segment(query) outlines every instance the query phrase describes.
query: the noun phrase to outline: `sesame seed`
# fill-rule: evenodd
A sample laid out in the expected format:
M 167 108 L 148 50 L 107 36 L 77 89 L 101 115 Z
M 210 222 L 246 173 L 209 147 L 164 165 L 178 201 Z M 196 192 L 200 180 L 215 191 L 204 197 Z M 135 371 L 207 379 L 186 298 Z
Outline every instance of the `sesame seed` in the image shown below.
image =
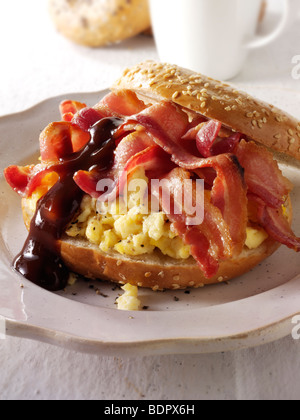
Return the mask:
M 122 265 L 122 261 L 120 260 L 118 260 L 116 264 L 118 265 L 116 266 L 118 266 Z
M 174 99 L 178 98 L 178 97 L 180 94 L 181 93 L 177 91 L 173 94 L 172 98 Z
M 189 286 L 194 286 L 195 284 L 194 280 L 193 282 L 192 280 L 190 283 L 189 281 Z
M 138 287 L 143 287 L 143 283 L 139 282 L 138 284 L 137 282 Z
M 150 272 L 146 272 L 145 275 L 146 279 L 147 278 L 151 277 L 152 273 Z
M 165 276 L 165 275 L 163 271 L 162 271 L 157 275 L 162 278 Z
M 283 121 L 281 116 L 279 116 L 277 115 L 275 119 L 276 119 L 277 122 L 282 122 Z
M 279 133 L 275 135 L 274 136 L 275 139 L 280 139 L 281 138 L 281 134 Z
M 235 100 L 239 105 L 243 105 L 243 103 L 241 99 L 239 98 L 235 99 Z
M 172 288 L 175 290 L 181 289 L 179 288 L 181 287 L 177 284 L 172 284 Z
M 261 130 L 263 127 L 263 126 L 262 122 L 260 122 L 259 121 L 258 126 Z
M 180 280 L 180 276 L 178 275 L 176 276 L 174 276 L 173 279 L 175 282 Z
M 229 106 L 228 106 L 224 108 L 226 109 L 225 110 L 228 112 L 229 112 L 233 109 Z
M 218 278 L 218 282 L 223 282 L 224 280 L 224 276 L 223 278 L 222 276 Z
M 215 101 L 219 100 L 218 99 L 216 96 L 212 96 L 212 100 Z
M 252 124 L 255 128 L 257 125 L 257 121 L 256 120 L 252 120 Z
M 294 144 L 296 140 L 294 139 L 296 138 L 290 138 L 289 140 L 289 144 Z
M 204 86 L 204 88 L 207 88 L 211 85 L 209 83 L 205 83 Z
M 202 109 L 206 107 L 206 102 L 202 102 L 201 105 L 201 107 Z
M 207 93 L 207 89 L 205 88 L 200 91 L 202 94 Z
M 248 112 L 246 115 L 247 118 L 253 118 L 253 116 L 254 116 L 252 112 Z
M 159 289 L 159 285 L 155 285 L 152 289 L 154 291 L 158 291 Z
M 289 129 L 288 132 L 289 135 L 293 136 L 294 134 L 293 130 L 291 129 Z

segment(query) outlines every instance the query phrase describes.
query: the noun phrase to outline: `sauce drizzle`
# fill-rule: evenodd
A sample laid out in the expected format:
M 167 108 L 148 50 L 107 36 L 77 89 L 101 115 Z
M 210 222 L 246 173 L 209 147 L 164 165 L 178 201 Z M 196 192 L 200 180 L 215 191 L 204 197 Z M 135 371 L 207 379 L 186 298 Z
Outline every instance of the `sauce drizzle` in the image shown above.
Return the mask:
M 59 241 L 68 225 L 73 219 L 80 206 L 84 193 L 77 185 L 73 178 L 78 169 L 87 171 L 95 167 L 100 171 L 109 168 L 113 161 L 115 146 L 115 132 L 124 121 L 118 118 L 106 118 L 101 120 L 90 129 L 91 141 L 80 151 L 60 160 L 58 164 L 53 165 L 48 169 L 59 174 L 59 180 L 38 203 L 35 214 L 31 222 L 29 234 L 21 252 L 14 261 L 13 265 L 15 270 L 34 283 L 50 291 L 57 291 L 62 289 L 67 285 L 69 272 L 60 256 L 60 250 Z

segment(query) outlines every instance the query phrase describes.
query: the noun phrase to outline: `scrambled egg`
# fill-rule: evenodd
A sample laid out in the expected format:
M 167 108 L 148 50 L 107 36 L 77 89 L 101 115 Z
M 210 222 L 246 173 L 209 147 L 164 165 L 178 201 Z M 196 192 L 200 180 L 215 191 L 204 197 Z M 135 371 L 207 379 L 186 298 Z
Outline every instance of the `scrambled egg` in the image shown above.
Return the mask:
M 72 237 L 85 237 L 92 243 L 98 246 L 104 253 L 113 250 L 123 255 L 136 256 L 152 253 L 157 248 L 165 255 L 177 259 L 188 259 L 190 256 L 190 247 L 184 244 L 182 240 L 175 232 L 172 225 L 163 212 L 150 213 L 148 206 L 148 197 L 145 190 L 140 186 L 137 190 L 132 192 L 128 191 L 127 204 L 127 209 L 124 200 L 120 197 L 117 201 L 110 203 L 100 203 L 88 196 L 85 196 L 81 205 L 81 210 L 79 215 L 69 227 L 67 230 L 67 234 Z M 145 180 L 144 184 L 138 184 L 147 186 L 148 180 L 143 169 L 136 171 L 132 179 Z
M 247 231 L 247 238 L 245 244 L 250 250 L 258 248 L 268 237 L 268 235 L 265 231 L 264 229 L 260 229 L 249 227 L 248 227 L 246 233 Z
M 116 300 L 116 302 L 118 306 L 118 310 L 137 311 L 139 310 L 141 306 L 141 302 L 138 298 L 138 288 L 139 287 L 128 284 L 127 284 L 121 288 L 126 292 Z

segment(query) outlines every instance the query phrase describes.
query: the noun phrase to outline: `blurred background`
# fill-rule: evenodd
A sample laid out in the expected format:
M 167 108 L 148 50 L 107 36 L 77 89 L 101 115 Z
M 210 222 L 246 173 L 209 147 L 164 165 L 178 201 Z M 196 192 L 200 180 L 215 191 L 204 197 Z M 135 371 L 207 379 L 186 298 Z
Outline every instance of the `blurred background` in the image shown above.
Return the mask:
M 0 27 L 1 60 L 0 73 L 0 115 L 6 114 L 24 109 L 50 96 L 72 92 L 97 91 L 108 87 L 120 74 L 123 69 L 145 59 L 159 59 L 154 39 L 149 32 L 143 33 L 151 23 L 146 0 L 131 1 L 133 12 L 121 6 L 127 1 L 107 1 L 108 6 L 102 6 L 106 3 L 102 1 L 88 2 L 84 1 L 50 0 L 12 0 L 8 2 L 1 0 Z M 295 13 L 293 19 L 282 36 L 267 47 L 251 52 L 242 71 L 233 81 L 241 86 L 254 84 L 259 85 L 272 85 L 297 89 L 300 82 L 291 76 L 292 70 L 295 66 L 291 61 L 300 54 L 300 35 L 299 14 Z M 269 12 L 265 14 L 258 28 L 259 33 L 267 33 L 278 21 L 281 0 L 268 0 Z M 102 45 L 95 48 L 78 44 L 78 42 L 90 44 L 94 43 Z M 297 3 L 300 10 L 299 0 L 290 0 Z M 51 14 L 48 10 L 51 2 Z M 101 8 L 94 6 L 101 3 Z

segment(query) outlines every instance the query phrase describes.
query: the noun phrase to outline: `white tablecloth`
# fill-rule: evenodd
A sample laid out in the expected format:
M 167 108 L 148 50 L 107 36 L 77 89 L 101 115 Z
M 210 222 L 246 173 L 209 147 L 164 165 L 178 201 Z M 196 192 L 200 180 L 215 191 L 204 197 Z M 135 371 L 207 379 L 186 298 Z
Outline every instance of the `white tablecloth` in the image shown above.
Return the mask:
M 82 354 L 30 340 L 8 337 L 0 342 L 0 399 L 129 399 L 133 400 L 152 399 L 175 400 L 200 399 L 298 399 L 300 395 L 300 342 L 289 337 L 274 343 L 257 348 L 221 354 L 201 355 L 137 357 L 129 359 Z M 22 110 L 48 97 L 64 93 L 94 91 L 106 88 L 118 77 L 124 68 L 144 59 L 158 59 L 153 38 L 142 36 L 112 47 L 94 50 L 74 45 L 55 32 L 46 10 L 46 0 L 11 0 L 0 5 L 0 41 L 1 49 L 0 72 L 0 116 Z M 292 58 L 300 54 L 300 20 L 296 17 L 284 35 L 268 48 L 252 52 L 243 72 L 233 81 L 241 86 L 265 86 L 300 90 L 300 81 L 292 77 Z M 271 19 L 265 23 L 265 28 L 273 24 Z

